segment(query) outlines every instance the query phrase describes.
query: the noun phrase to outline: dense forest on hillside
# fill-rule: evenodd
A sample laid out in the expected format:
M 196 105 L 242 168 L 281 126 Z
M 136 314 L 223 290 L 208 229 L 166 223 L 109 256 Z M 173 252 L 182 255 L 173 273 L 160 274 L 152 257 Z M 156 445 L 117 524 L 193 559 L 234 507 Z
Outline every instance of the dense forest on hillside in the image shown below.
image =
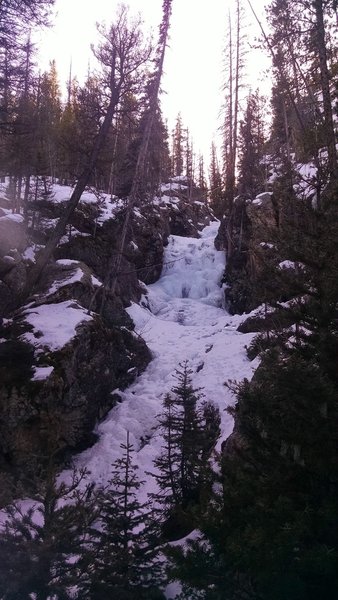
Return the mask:
M 98 65 L 81 84 L 71 72 L 64 98 L 55 61 L 44 73 L 39 72 L 31 29 L 51 25 L 54 0 L 1 0 L 0 15 L 0 600 L 124 600 L 172 598 L 166 584 L 174 582 L 176 600 L 336 600 L 338 593 L 338 177 L 337 149 L 338 87 L 337 0 L 269 0 L 266 7 L 267 25 L 261 24 L 251 1 L 234 0 L 225 25 L 224 86 L 219 96 L 222 118 L 222 148 L 212 141 L 209 160 L 195 155 L 193 140 L 179 113 L 173 132 L 169 132 L 161 108 L 161 85 L 174 0 L 162 0 L 162 18 L 154 44 L 142 31 L 141 18 L 132 16 L 126 5 L 119 5 L 110 27 L 98 26 L 98 40 L 93 49 Z M 230 380 L 224 363 L 224 385 L 235 401 L 226 411 L 235 424 L 230 437 L 221 438 L 223 411 L 194 384 L 194 375 L 205 367 L 202 355 L 195 372 L 187 359 L 177 363 L 172 388 L 164 393 L 154 429 L 163 443 L 146 476 L 152 481 L 152 492 L 145 497 L 134 445 L 128 432 L 106 482 L 92 480 L 86 468 L 74 466 L 73 457 L 96 443 L 98 423 L 123 400 L 121 395 L 154 359 L 126 309 L 132 302 L 151 310 L 151 297 L 145 287 L 159 280 L 170 235 L 200 239 L 203 228 L 216 218 L 219 222 L 215 248 L 227 256 L 222 278 L 223 308 L 229 316 L 243 314 L 236 335 L 252 334 L 245 352 L 257 366 L 252 379 Z M 270 97 L 247 86 L 247 52 L 246 21 L 254 18 L 260 31 L 260 48 L 272 58 Z M 43 319 L 54 324 L 50 341 L 42 328 Z M 153 431 L 140 436 L 140 449 L 148 444 Z M 189 298 L 190 289 L 181 290 L 181 298 Z M 183 326 L 184 314 L 178 310 L 178 322 Z

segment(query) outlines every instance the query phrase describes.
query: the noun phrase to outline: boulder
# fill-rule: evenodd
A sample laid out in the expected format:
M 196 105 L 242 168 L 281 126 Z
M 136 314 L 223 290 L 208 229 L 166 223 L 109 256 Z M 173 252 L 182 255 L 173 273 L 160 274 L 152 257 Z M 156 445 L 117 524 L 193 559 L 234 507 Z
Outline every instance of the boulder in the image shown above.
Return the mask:
M 61 349 L 43 353 L 37 352 L 31 344 L 18 340 L 9 340 L 0 344 L 0 358 L 6 358 L 2 365 L 2 385 L 0 391 L 0 468 L 6 472 L 17 472 L 19 478 L 29 476 L 52 452 L 61 457 L 84 448 L 94 441 L 92 432 L 98 420 L 103 418 L 116 402 L 117 396 L 110 393 L 118 388 L 123 389 L 147 366 L 151 358 L 149 350 L 143 340 L 124 328 L 106 328 L 101 318 L 97 317 L 80 325 L 74 338 Z
M 16 249 L 20 251 L 23 251 L 27 245 L 27 241 L 24 224 L 24 219 L 22 215 L 9 213 L 4 216 L 0 217 L 0 256 L 6 255 L 12 249 Z

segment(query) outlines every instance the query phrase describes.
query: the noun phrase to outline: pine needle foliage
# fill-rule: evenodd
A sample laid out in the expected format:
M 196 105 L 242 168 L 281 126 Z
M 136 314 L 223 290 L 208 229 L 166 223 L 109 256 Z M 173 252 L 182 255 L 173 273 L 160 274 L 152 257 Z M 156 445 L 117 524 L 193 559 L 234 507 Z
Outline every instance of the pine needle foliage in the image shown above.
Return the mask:
M 73 597 L 70 588 L 81 581 L 82 577 L 79 561 L 86 543 L 86 532 L 96 515 L 95 498 L 92 485 L 85 485 L 86 471 L 73 472 L 70 483 L 58 483 L 56 477 L 56 469 L 50 469 L 44 482 L 39 484 L 39 488 L 33 496 L 32 500 L 16 502 L 5 509 L 5 519 L 0 535 L 0 597 L 4 600 L 30 600 L 33 596 L 37 600 L 45 600 L 50 597 L 56 600 L 66 600 Z
M 139 500 L 138 492 L 143 482 L 138 479 L 136 466 L 133 457 L 133 446 L 130 442 L 128 431 L 126 443 L 121 445 L 122 456 L 113 463 L 112 475 L 108 488 L 102 492 L 100 515 L 92 545 L 87 557 L 90 580 L 86 595 L 90 600 L 115 598 L 121 600 L 163 598 L 158 589 L 163 580 L 162 566 L 159 557 L 160 550 L 158 516 L 147 501 L 143 503 Z
M 187 361 L 181 363 L 176 371 L 177 384 L 172 389 L 164 398 L 163 411 L 158 420 L 158 430 L 163 440 L 162 452 L 154 461 L 156 471 L 154 475 L 160 491 L 154 497 L 162 505 L 166 519 L 178 514 L 190 510 L 203 502 L 207 496 L 212 476 L 209 461 L 210 455 L 219 434 L 220 417 L 218 409 L 212 404 L 208 402 L 201 402 L 200 389 L 193 388 L 192 381 L 192 372 Z

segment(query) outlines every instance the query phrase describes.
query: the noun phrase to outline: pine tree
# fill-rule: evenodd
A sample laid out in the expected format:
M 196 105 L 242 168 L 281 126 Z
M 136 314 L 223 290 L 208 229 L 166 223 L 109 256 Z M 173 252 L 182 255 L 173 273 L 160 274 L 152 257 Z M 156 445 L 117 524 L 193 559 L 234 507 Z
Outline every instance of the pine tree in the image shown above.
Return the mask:
M 265 169 L 263 163 L 263 154 L 265 138 L 263 133 L 265 128 L 262 116 L 263 110 L 263 99 L 258 90 L 254 93 L 250 94 L 247 100 L 247 104 L 243 119 L 240 124 L 239 139 L 238 143 L 239 147 L 238 176 L 238 193 L 246 199 L 254 199 L 256 195 L 264 189 L 265 177 Z
M 307 158 L 311 155 L 316 160 L 318 170 L 323 168 L 317 153 L 324 144 L 327 148 L 328 156 L 327 164 L 324 170 L 337 176 L 337 159 L 334 138 L 335 140 L 334 126 L 332 118 L 332 90 L 329 83 L 330 77 L 328 43 L 326 31 L 335 18 L 335 7 L 331 3 L 320 0 L 311 4 L 303 0 L 292 2 L 288 0 L 274 0 L 269 6 L 269 21 L 272 28 L 271 38 L 265 37 L 272 55 L 279 87 L 287 98 L 284 114 L 287 128 L 294 141 L 294 149 Z
M 235 30 L 234 32 L 233 21 L 229 10 L 228 25 L 228 30 L 226 54 L 226 67 L 227 79 L 224 87 L 225 95 L 225 115 L 223 129 L 223 155 L 225 179 L 225 187 L 224 194 L 226 218 L 227 256 L 230 259 L 233 249 L 233 205 L 236 192 L 236 177 L 238 154 L 238 136 L 240 105 L 240 87 L 242 83 L 244 63 L 243 50 L 243 9 L 240 0 L 236 0 L 236 7 Z
M 172 388 L 171 393 L 166 395 L 164 399 L 163 412 L 159 417 L 159 423 L 158 428 L 163 438 L 164 443 L 161 453 L 154 462 L 157 471 L 154 475 L 160 490 L 156 497 L 164 507 L 167 518 L 177 509 L 185 510 L 200 502 L 207 487 L 210 476 L 208 462 L 210 454 L 219 434 L 219 411 L 209 403 L 202 403 L 198 406 L 201 399 L 200 390 L 193 387 L 191 378 L 192 372 L 186 360 L 176 372 L 177 385 Z
M 159 558 L 159 533 L 158 516 L 146 500 L 145 504 L 139 501 L 138 494 L 142 482 L 137 478 L 137 469 L 133 457 L 133 447 L 129 440 L 128 431 L 126 443 L 121 445 L 122 456 L 114 462 L 112 476 L 107 488 L 102 493 L 99 522 L 97 530 L 94 534 L 94 542 L 87 558 L 90 575 L 88 587 L 84 592 L 92 600 L 103 600 L 113 598 L 123 600 L 163 598 L 157 587 L 163 582 L 162 567 Z
M 201 154 L 200 153 L 198 160 L 198 186 L 204 195 L 205 193 L 205 202 L 207 198 L 207 196 L 208 188 L 205 174 L 204 159 L 203 155 Z
M 76 79 L 71 79 L 68 83 L 68 96 L 66 104 L 62 109 L 60 120 L 58 142 L 58 175 L 61 183 L 68 185 L 72 185 L 76 179 L 76 175 L 79 171 L 79 139 L 78 130 L 79 126 L 77 117 L 78 111 L 77 101 L 78 91 L 78 84 Z
M 55 61 L 51 61 L 49 70 L 41 75 L 39 88 L 38 116 L 37 114 L 38 124 L 36 138 L 37 147 L 36 152 L 39 153 L 40 159 L 37 165 L 36 175 L 45 176 L 49 176 L 54 181 L 58 171 L 58 159 L 57 154 L 60 122 L 61 116 L 61 96 L 56 66 Z
M 83 552 L 87 529 L 95 517 L 95 496 L 91 485 L 84 485 L 86 473 L 73 471 L 72 480 L 69 484 L 57 483 L 55 467 L 50 467 L 45 475 L 44 481 L 37 482 L 38 490 L 32 495 L 32 502 L 18 502 L 5 508 L 5 522 L 0 535 L 0 595 L 4 600 L 29 599 L 34 596 L 37 600 L 45 600 L 52 597 L 56 600 L 64 600 L 73 597 L 69 589 L 80 581 L 82 576 L 78 566 L 78 560 Z
M 184 142 L 185 138 L 183 129 L 181 113 L 178 113 L 172 138 L 173 142 L 172 154 L 173 158 L 173 176 L 180 176 L 183 174 L 184 164 Z
M 34 47 L 29 36 L 22 47 L 21 52 L 16 60 L 16 75 L 15 86 L 12 90 L 11 113 L 10 117 L 11 123 L 11 135 L 8 135 L 4 141 L 6 149 L 6 160 L 8 172 L 11 177 L 11 192 L 12 208 L 14 212 L 20 213 L 23 205 L 26 210 L 26 205 L 29 188 L 29 180 L 34 168 L 34 155 L 36 144 L 36 136 L 35 132 L 37 127 L 35 94 L 36 90 L 34 74 Z
M 144 196 L 149 196 L 156 193 L 159 189 L 160 183 L 168 178 L 170 173 L 170 160 L 168 142 L 168 134 L 164 124 L 160 107 L 158 107 L 154 116 L 146 159 L 144 167 L 144 178 L 142 187 Z M 121 182 L 118 188 L 118 195 L 125 197 L 129 195 L 131 189 L 136 167 L 137 159 L 148 118 L 148 111 L 145 111 L 141 117 L 137 128 L 129 139 L 129 143 L 125 155 L 120 171 L 119 176 Z
M 111 163 L 109 189 L 111 193 L 123 198 L 127 196 L 131 188 L 131 183 L 135 168 L 136 155 L 135 148 L 140 144 L 139 134 L 142 104 L 139 98 L 134 95 L 129 95 L 123 100 L 114 124 L 114 136 L 113 153 L 111 157 Z
M 224 214 L 224 194 L 222 178 L 219 166 L 217 155 L 216 146 L 214 141 L 211 146 L 211 156 L 209 173 L 210 189 L 210 204 L 217 218 L 221 219 Z
M 111 269 L 114 268 L 114 275 L 111 287 L 111 293 L 114 294 L 117 284 L 117 273 L 119 272 L 127 236 L 130 221 L 135 204 L 139 203 L 144 199 L 145 177 L 147 162 L 149 158 L 150 140 L 159 111 L 159 97 L 161 81 L 163 72 L 165 55 L 169 33 L 172 0 L 163 0 L 162 11 L 162 18 L 159 30 L 159 37 L 154 61 L 155 65 L 154 71 L 148 81 L 147 90 L 147 109 L 144 123 L 144 127 L 137 154 L 137 158 L 130 191 L 128 199 L 126 214 L 121 235 L 119 252 L 116 258 L 112 257 L 111 262 L 111 266 L 108 273 L 107 281 L 110 281 Z
M 129 213 L 134 203 L 140 201 L 142 196 L 142 189 L 144 186 L 146 165 L 149 154 L 149 144 L 156 118 L 159 114 L 159 101 L 160 87 L 163 73 L 165 56 L 169 34 L 172 0 L 163 0 L 162 9 L 162 19 L 159 28 L 159 37 L 154 61 L 155 67 L 154 71 L 148 81 L 147 90 L 147 115 L 145 120 L 145 124 L 137 158 L 136 166 L 131 191 L 129 197 Z
M 202 598 L 221 600 L 234 600 L 238 598 L 277 600 L 315 600 L 321 594 L 326 598 L 334 598 L 338 589 L 338 539 L 335 524 L 338 516 L 335 498 L 337 491 L 337 450 L 335 442 L 338 413 L 335 400 L 337 387 L 318 365 L 316 360 L 303 359 L 296 350 L 281 357 L 279 353 L 273 351 L 266 356 L 251 382 L 245 381 L 237 387 L 236 432 L 225 445 L 222 463 L 222 490 L 215 488 L 215 494 L 199 522 L 200 538 L 187 543 L 184 550 L 178 547 L 167 550 L 173 564 L 172 577 L 184 582 L 183 598 L 189 599 L 200 592 Z
M 99 130 L 84 166 L 80 174 L 70 199 L 49 240 L 37 259 L 29 275 L 23 295 L 29 295 L 53 253 L 65 231 L 67 225 L 80 200 L 82 194 L 94 173 L 100 154 L 111 128 L 112 121 L 115 116 L 120 103 L 126 95 L 138 90 L 144 73 L 144 68 L 149 58 L 150 49 L 148 44 L 144 44 L 140 26 L 140 20 L 130 23 L 128 19 L 128 12 L 126 6 L 121 5 L 115 21 L 107 32 L 103 27 L 101 33 L 103 41 L 96 50 L 96 56 L 100 62 L 102 69 L 102 83 L 109 91 L 103 117 L 99 125 Z
M 11 160 L 8 162 L 8 153 L 15 144 L 21 146 L 22 129 L 17 130 L 17 111 L 19 103 L 23 106 L 22 79 L 27 77 L 29 71 L 30 86 L 32 81 L 31 60 L 27 63 L 27 57 L 31 58 L 32 43 L 30 39 L 32 28 L 37 26 L 44 27 L 49 25 L 49 16 L 55 0 L 36 0 L 20 2 L 16 0 L 3 0 L 0 4 L 0 155 L 2 168 L 11 175 Z M 21 115 L 20 123 L 31 124 L 30 133 L 34 128 L 31 112 L 31 107 L 27 103 L 28 94 L 25 93 L 26 111 Z M 27 162 L 27 167 L 30 167 L 31 141 L 25 146 L 28 151 Z M 19 184 L 16 188 L 15 204 L 17 202 Z M 15 177 L 17 174 L 19 160 L 15 163 L 16 170 Z M 24 126 L 25 142 L 27 142 L 27 132 Z M 27 173 L 24 173 L 18 177 L 25 177 Z M 21 171 L 26 169 L 21 167 Z

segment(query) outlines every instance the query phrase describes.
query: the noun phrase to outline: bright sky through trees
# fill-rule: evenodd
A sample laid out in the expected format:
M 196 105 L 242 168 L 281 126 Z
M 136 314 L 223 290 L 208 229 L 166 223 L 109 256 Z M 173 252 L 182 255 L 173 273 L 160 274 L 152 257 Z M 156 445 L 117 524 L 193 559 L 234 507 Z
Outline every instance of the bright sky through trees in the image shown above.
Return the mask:
M 184 125 L 189 127 L 197 152 L 201 151 L 209 159 L 211 141 L 220 125 L 220 113 L 222 102 L 222 81 L 224 77 L 222 65 L 222 56 L 225 45 L 228 11 L 235 8 L 235 0 L 210 0 L 206 3 L 199 0 L 174 0 L 170 34 L 170 43 L 166 57 L 163 83 L 162 106 L 164 115 L 168 120 L 169 131 L 173 126 L 177 113 L 181 112 Z M 50 60 L 55 59 L 62 85 L 68 77 L 70 61 L 72 60 L 72 72 L 81 82 L 93 58 L 90 49 L 90 44 L 95 44 L 97 37 L 96 22 L 106 21 L 108 25 L 113 19 L 118 4 L 117 0 L 95 0 L 95 2 L 83 2 L 83 0 L 56 0 L 54 25 L 53 29 L 41 35 L 41 69 L 46 69 Z M 151 28 L 157 40 L 157 27 L 161 20 L 162 0 L 126 0 L 132 11 L 141 13 L 147 29 Z M 267 66 L 266 56 L 261 52 L 249 50 L 248 57 L 249 81 L 252 87 L 264 87 L 262 70 Z M 249 25 L 253 23 L 253 17 L 246 2 L 244 3 L 247 10 L 248 36 L 252 42 L 258 28 Z M 265 0 L 255 0 L 255 9 L 261 16 Z

